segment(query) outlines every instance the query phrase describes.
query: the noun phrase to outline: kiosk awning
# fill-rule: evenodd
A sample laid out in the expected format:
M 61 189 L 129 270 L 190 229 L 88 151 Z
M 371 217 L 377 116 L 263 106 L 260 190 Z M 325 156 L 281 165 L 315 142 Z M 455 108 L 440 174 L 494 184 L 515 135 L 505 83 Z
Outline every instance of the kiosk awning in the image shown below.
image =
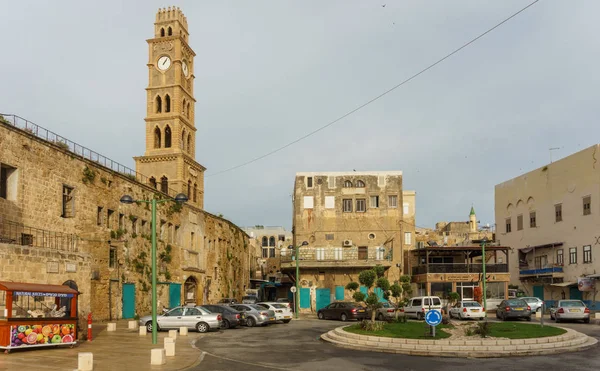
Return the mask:
M 67 286 L 61 285 L 35 284 L 31 283 L 9 282 L 4 281 L 0 281 L 0 290 L 18 292 L 29 292 L 50 293 L 73 294 L 78 294 L 78 291 Z
M 551 284 L 551 286 L 561 287 L 565 287 L 570 286 L 577 285 L 577 282 L 562 282 L 564 283 L 559 283 Z

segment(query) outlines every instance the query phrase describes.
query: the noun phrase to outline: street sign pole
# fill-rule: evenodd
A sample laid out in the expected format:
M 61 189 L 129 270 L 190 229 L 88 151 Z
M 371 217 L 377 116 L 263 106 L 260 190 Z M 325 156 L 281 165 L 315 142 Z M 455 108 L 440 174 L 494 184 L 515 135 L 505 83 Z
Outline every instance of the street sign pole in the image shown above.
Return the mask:
M 441 323 L 442 321 L 442 317 L 441 312 L 435 309 L 428 311 L 425 316 L 425 320 L 427 324 L 431 327 L 431 333 L 434 338 L 435 338 L 435 327 Z

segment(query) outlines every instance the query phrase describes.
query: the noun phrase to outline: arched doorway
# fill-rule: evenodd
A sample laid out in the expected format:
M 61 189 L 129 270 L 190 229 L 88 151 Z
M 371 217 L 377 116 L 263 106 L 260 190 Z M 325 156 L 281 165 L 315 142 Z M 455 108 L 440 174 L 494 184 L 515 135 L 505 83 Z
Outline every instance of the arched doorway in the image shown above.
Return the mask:
M 196 297 L 198 284 L 196 278 L 192 276 L 191 276 L 186 279 L 186 280 L 184 284 L 184 301 L 186 304 L 189 303 L 197 303 Z
M 57 309 L 59 309 L 63 307 L 63 306 L 66 308 L 65 313 L 70 313 L 71 309 L 71 298 L 70 298 L 64 297 L 66 298 L 60 298 L 59 301 L 59 305 Z M 67 280 L 69 281 L 65 281 L 62 285 L 67 286 L 73 289 L 78 291 L 78 287 L 75 281 L 71 280 Z

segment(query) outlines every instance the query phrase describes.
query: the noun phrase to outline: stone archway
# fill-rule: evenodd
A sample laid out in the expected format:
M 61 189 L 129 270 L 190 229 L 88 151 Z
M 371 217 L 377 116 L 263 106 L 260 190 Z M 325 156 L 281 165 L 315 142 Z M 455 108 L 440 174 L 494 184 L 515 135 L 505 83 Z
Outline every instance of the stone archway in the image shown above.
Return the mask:
M 71 309 L 71 298 L 60 298 L 59 301 L 59 305 L 57 309 L 59 309 L 63 307 L 63 306 L 66 308 L 65 313 L 70 313 Z M 78 287 L 75 281 L 71 280 L 67 280 L 61 285 L 67 286 L 73 289 L 78 291 Z
M 184 303 L 192 303 L 197 304 L 197 292 L 198 284 L 197 279 L 193 276 L 189 276 L 186 280 L 184 284 Z

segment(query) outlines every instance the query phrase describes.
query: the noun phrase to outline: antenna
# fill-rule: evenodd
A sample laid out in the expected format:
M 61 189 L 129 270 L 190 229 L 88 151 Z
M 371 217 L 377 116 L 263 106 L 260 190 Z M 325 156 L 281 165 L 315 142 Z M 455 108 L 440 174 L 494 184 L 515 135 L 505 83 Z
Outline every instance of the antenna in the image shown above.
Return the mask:
M 553 161 L 552 158 L 552 151 L 554 150 L 558 150 L 562 148 L 563 147 L 551 147 L 553 148 L 549 148 L 550 156 L 550 163 L 554 162 Z

